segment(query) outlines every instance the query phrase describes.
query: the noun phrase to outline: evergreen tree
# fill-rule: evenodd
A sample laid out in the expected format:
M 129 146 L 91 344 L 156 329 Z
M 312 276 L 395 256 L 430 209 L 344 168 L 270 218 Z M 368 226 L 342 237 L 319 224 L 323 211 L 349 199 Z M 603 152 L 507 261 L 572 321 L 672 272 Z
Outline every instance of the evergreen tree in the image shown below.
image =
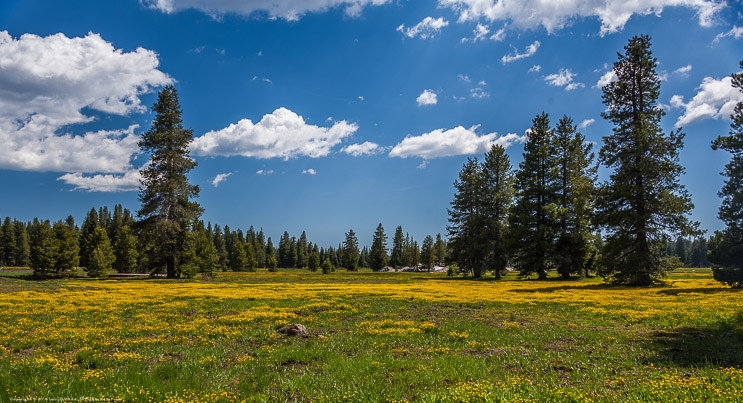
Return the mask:
M 15 260 L 14 265 L 16 266 L 25 267 L 29 265 L 29 255 L 30 251 L 29 240 L 26 226 L 22 221 L 14 221 L 16 241 L 15 239 L 15 249 L 14 254 Z
M 719 136 L 712 144 L 713 150 L 722 149 L 731 154 L 731 159 L 726 165 L 722 175 L 726 177 L 725 183 L 718 194 L 723 200 L 717 216 L 727 225 L 724 230 L 716 232 L 708 244 L 709 249 L 708 258 L 713 265 L 714 278 L 735 287 L 743 287 L 743 101 L 737 103 L 731 116 L 732 121 L 729 136 Z M 732 86 L 743 93 L 743 71 L 732 74 Z M 739 67 L 743 70 L 743 60 Z
M 482 204 L 483 222 L 486 237 L 487 249 L 486 256 L 491 256 L 488 260 L 496 278 L 500 279 L 506 268 L 508 261 L 508 251 L 506 245 L 506 239 L 508 224 L 508 213 L 513 202 L 514 190 L 514 177 L 509 157 L 502 146 L 494 144 L 485 155 L 482 165 L 482 195 L 479 199 Z
M 369 267 L 368 261 L 369 257 L 369 251 L 367 247 L 365 245 L 361 251 L 359 258 L 358 267 L 363 268 Z
M 388 259 L 387 250 L 387 237 L 384 231 L 384 229 L 381 223 L 379 223 L 373 236 L 371 248 L 369 256 L 369 265 L 372 270 L 378 271 L 385 267 L 386 267 Z
M 258 267 L 266 267 L 266 247 L 265 238 L 262 227 L 256 237 L 256 240 L 254 246 L 256 257 Z
M 78 240 L 75 233 L 65 221 L 57 221 L 52 228 L 52 234 L 53 240 L 52 244 L 53 256 L 53 268 L 56 272 L 58 276 L 71 273 L 79 263 L 79 253 Z
M 449 215 L 447 228 L 449 235 L 449 245 L 451 249 L 453 259 L 457 262 L 458 266 L 466 272 L 472 272 L 474 277 L 481 278 L 486 262 L 484 258 L 488 253 L 487 234 L 485 227 L 485 215 L 482 210 L 483 184 L 482 166 L 478 162 L 476 158 L 468 158 L 459 174 L 458 179 L 454 182 L 455 192 L 453 200 L 450 204 L 451 208 L 447 210 Z
M 291 243 L 290 236 L 286 230 L 281 237 L 279 242 L 278 257 L 278 262 L 279 266 L 287 268 L 294 266 L 290 264 L 291 260 Z
M 278 262 L 276 259 L 276 251 L 272 242 L 272 241 L 271 237 L 268 237 L 265 250 L 266 266 L 270 267 L 269 261 L 272 257 L 276 261 L 278 266 Z
M 103 227 L 97 226 L 91 235 L 87 243 L 90 248 L 90 252 L 88 264 L 84 269 L 89 277 L 101 277 L 106 275 L 110 271 L 115 260 L 115 255 L 106 231 Z
M 257 268 L 257 260 L 255 256 L 255 252 L 253 246 L 251 242 L 247 242 L 244 244 L 245 256 L 245 265 L 248 271 L 255 272 Z
M 683 267 L 688 267 L 690 260 L 690 253 L 689 246 L 687 240 L 682 237 L 677 237 L 675 245 L 675 255 L 679 258 L 680 262 L 685 266 Z
M 595 189 L 594 185 L 597 167 L 593 165 L 592 144 L 587 142 L 585 136 L 578 132 L 571 118 L 564 115 L 556 127 L 551 152 L 553 159 L 553 173 L 556 180 L 557 195 L 553 212 L 556 219 L 557 235 L 555 261 L 558 271 L 564 279 L 574 274 L 582 275 L 592 250 L 591 244 Z
M 91 208 L 83 221 L 80 231 L 79 240 L 80 262 L 81 266 L 86 267 L 89 263 L 89 259 L 93 250 L 88 243 L 92 236 L 94 231 L 99 225 L 99 215 L 95 208 Z
M 130 273 L 136 270 L 139 253 L 137 249 L 137 240 L 130 226 L 128 225 L 124 225 L 116 231 L 116 237 L 114 240 L 114 250 L 115 260 L 113 267 L 118 273 Z
M 220 268 L 224 269 L 227 265 L 228 259 L 228 253 L 226 247 L 225 237 L 220 226 L 215 224 L 214 229 L 213 243 L 217 252 L 217 264 Z
M 326 258 L 323 263 L 322 266 L 322 273 L 325 274 L 329 274 L 333 271 L 334 267 L 329 258 Z
M 692 242 L 691 255 L 691 263 L 692 267 L 708 267 L 709 263 L 707 259 L 708 248 L 706 239 L 703 237 L 699 237 Z
M 317 271 L 320 265 L 320 256 L 319 252 L 315 251 L 314 251 L 309 255 L 308 264 L 308 269 L 313 272 Z
M 345 240 L 343 244 L 343 255 L 344 257 L 343 264 L 348 271 L 358 271 L 359 251 L 359 247 L 358 240 L 354 232 L 351 228 L 345 235 Z
M 54 236 L 52 232 L 51 226 L 48 220 L 40 221 L 35 218 L 29 230 L 30 256 L 30 266 L 34 271 L 34 275 L 42 278 L 46 277 L 47 273 L 51 272 L 55 263 L 55 258 L 56 250 Z
M 424 239 L 422 245 L 420 254 L 421 258 L 421 263 L 428 271 L 432 270 L 435 260 L 434 255 L 434 243 L 433 238 L 428 234 Z
M 446 243 L 444 242 L 440 233 L 436 234 L 436 240 L 434 246 L 434 251 L 435 261 L 437 265 L 444 265 L 446 258 Z
M 143 187 L 138 197 L 142 205 L 138 213 L 146 236 L 155 247 L 156 254 L 152 260 L 166 266 L 167 278 L 179 277 L 178 258 L 185 246 L 185 236 L 189 229 L 189 224 L 201 215 L 202 209 L 192 198 L 198 197 L 199 187 L 188 183 L 187 175 L 197 164 L 190 156 L 188 147 L 193 138 L 193 130 L 183 128 L 181 116 L 182 112 L 175 87 L 168 85 L 160 93 L 152 109 L 156 114 L 150 130 L 143 135 L 139 145 L 144 152 L 150 154 L 151 165 L 141 171 Z
M 303 231 L 297 243 L 297 255 L 296 268 L 306 268 L 308 263 L 307 258 L 308 260 L 308 248 L 306 232 Z
M 404 252 L 404 237 L 402 227 L 398 226 L 395 231 L 392 248 L 390 256 L 390 264 L 396 271 L 398 267 L 403 266 Z
M 230 237 L 231 241 L 231 252 L 229 256 L 229 268 L 233 271 L 241 271 L 245 268 L 246 264 L 246 255 L 245 248 L 243 242 L 241 242 L 237 233 L 232 233 Z
M 511 248 L 515 265 L 521 277 L 536 273 L 540 279 L 545 279 L 548 271 L 554 264 L 555 220 L 551 211 L 556 201 L 557 190 L 555 185 L 551 147 L 553 135 L 547 114 L 543 112 L 532 120 L 533 124 L 527 135 L 522 162 L 516 176 L 517 199 L 510 216 Z
M 0 241 L 0 264 L 5 265 L 14 265 L 16 260 L 15 256 L 16 242 L 15 227 L 12 222 L 10 217 L 6 217 L 2 225 Z
M 679 153 L 683 145 L 684 134 L 680 130 L 664 135 L 659 123 L 666 112 L 657 104 L 660 88 L 660 80 L 656 72 L 657 61 L 652 55 L 649 36 L 636 36 L 630 39 L 625 51 L 613 65 L 617 80 L 603 87 L 603 102 L 608 108 L 601 116 L 614 124 L 613 134 L 605 137 L 599 156 L 602 163 L 612 170 L 609 181 L 601 190 L 597 205 L 597 216 L 608 237 L 602 252 L 605 274 L 617 283 L 635 285 L 650 285 L 658 282 L 671 267 L 666 259 L 659 257 L 659 250 L 664 234 L 687 235 L 698 234 L 698 224 L 689 220 L 688 215 L 693 207 L 689 194 L 678 180 L 684 170 L 679 163 Z
M 269 273 L 270 272 L 274 272 L 278 271 L 278 262 L 275 256 L 271 255 L 268 261 L 268 265 L 267 263 Z

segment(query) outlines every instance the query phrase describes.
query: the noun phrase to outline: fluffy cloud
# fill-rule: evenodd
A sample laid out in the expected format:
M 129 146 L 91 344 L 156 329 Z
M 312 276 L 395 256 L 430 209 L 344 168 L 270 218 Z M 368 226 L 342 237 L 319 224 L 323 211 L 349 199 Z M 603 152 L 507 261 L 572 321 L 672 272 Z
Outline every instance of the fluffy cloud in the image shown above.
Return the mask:
M 591 124 L 595 123 L 595 119 L 590 118 L 592 119 L 587 119 L 582 121 L 578 126 L 579 129 L 584 129 L 591 125 Z
M 447 26 L 449 23 L 442 17 L 435 19 L 429 16 L 424 19 L 414 26 L 406 28 L 402 25 L 397 27 L 397 31 L 410 38 L 418 37 L 421 39 L 426 39 L 431 38 L 440 33 L 442 28 Z
M 692 69 L 692 65 L 688 65 L 679 68 L 673 71 L 673 73 L 678 74 L 685 76 L 688 76 L 688 74 Z
M 68 173 L 57 179 L 73 186 L 75 190 L 81 190 L 93 192 L 108 192 L 135 191 L 139 189 L 141 176 L 138 170 L 132 169 L 122 175 L 106 174 L 99 174 L 86 176 L 79 172 L 73 173 Z
M 743 27 L 733 26 L 733 27 L 730 31 L 723 33 L 718 34 L 713 41 L 714 42 L 719 42 L 720 39 L 731 36 L 736 39 L 740 39 L 743 38 Z
M 565 88 L 565 90 L 570 91 L 575 89 L 584 87 L 584 84 L 572 81 L 576 74 L 571 72 L 569 69 L 560 69 L 558 73 L 550 74 L 543 79 L 549 84 L 553 86 L 560 86 Z
M 256 171 L 256 174 L 261 175 L 270 175 L 274 173 L 274 170 L 265 170 L 261 169 L 261 170 Z
M 345 147 L 340 151 L 355 157 L 365 155 L 371 155 L 377 153 L 383 149 L 377 144 L 372 142 L 367 141 L 360 144 L 352 144 Z
M 612 82 L 618 80 L 617 76 L 613 69 L 611 70 L 606 72 L 600 77 L 595 86 L 595 88 L 602 88 L 606 86 Z
M 316 175 L 316 171 L 314 169 L 310 168 L 302 171 L 302 174 Z
M 515 143 L 525 141 L 526 137 L 511 133 L 501 137 L 496 132 L 480 135 L 475 132 L 479 126 L 474 126 L 468 129 L 458 126 L 452 129 L 439 129 L 417 136 L 408 136 L 390 150 L 389 156 L 402 158 L 413 157 L 420 157 L 426 159 L 441 157 L 482 153 L 486 152 L 494 144 L 499 144 L 506 148 Z
M 196 9 L 214 17 L 226 14 L 235 14 L 245 16 L 249 16 L 255 13 L 265 13 L 270 18 L 280 18 L 292 21 L 299 20 L 305 13 L 322 12 L 335 7 L 344 7 L 345 14 L 349 16 L 358 16 L 366 5 L 382 5 L 387 3 L 391 0 L 256 0 L 246 1 L 224 0 L 212 0 L 208 1 L 198 0 L 140 0 L 149 7 L 169 14 L 188 9 Z
M 314 158 L 327 156 L 333 147 L 340 143 L 344 139 L 357 131 L 358 125 L 344 121 L 336 122 L 330 127 L 323 127 L 307 124 L 303 118 L 290 110 L 282 107 L 277 109 L 270 114 L 264 115 L 260 121 L 254 124 L 250 119 L 243 119 L 236 123 L 217 131 L 211 131 L 199 137 L 195 138 L 191 145 L 191 151 L 198 156 L 240 156 L 265 159 L 274 158 L 288 159 L 303 156 Z
M 541 70 L 541 65 L 534 65 L 527 71 L 530 72 L 540 72 Z
M 665 7 L 685 7 L 696 11 L 700 26 L 711 26 L 715 15 L 727 4 L 721 0 L 652 0 L 638 1 L 616 0 L 572 0 L 554 1 L 532 0 L 439 0 L 440 4 L 451 8 L 458 12 L 460 22 L 484 19 L 491 21 L 506 21 L 520 28 L 529 29 L 542 26 L 551 34 L 577 19 L 584 18 L 598 18 L 601 22 L 601 34 L 613 33 L 622 30 L 627 21 L 634 15 L 643 15 L 654 14 L 659 16 Z
M 425 89 L 416 99 L 416 101 L 419 106 L 429 105 L 433 105 L 437 104 L 437 94 L 433 90 Z
M 480 24 L 478 23 L 473 31 L 473 38 L 462 38 L 461 41 L 463 43 L 469 41 L 475 42 L 486 39 L 490 31 L 486 25 Z M 497 33 L 492 36 L 497 38 L 498 33 Z M 504 36 L 505 31 L 500 35 Z
M 729 76 L 719 80 L 714 79 L 711 77 L 705 77 L 702 83 L 697 89 L 699 90 L 695 96 L 687 103 L 683 102 L 683 96 L 679 95 L 675 95 L 671 98 L 670 102 L 673 107 L 681 108 L 685 109 L 684 113 L 678 119 L 675 126 L 679 127 L 697 121 L 712 118 L 716 119 L 723 118 L 727 118 L 733 113 L 735 105 L 739 102 L 743 102 L 743 94 L 737 89 L 732 86 L 732 80 Z
M 514 54 L 504 55 L 501 60 L 504 65 L 511 62 L 517 60 L 533 56 L 537 51 L 540 45 L 540 41 L 535 41 L 531 45 L 527 46 L 524 53 L 520 53 L 514 49 Z
M 223 173 L 217 174 L 213 180 L 211 182 L 214 187 L 218 187 L 220 183 L 221 183 L 227 179 L 227 178 L 233 174 L 233 172 L 226 172 L 228 173 Z
M 88 111 L 124 116 L 145 111 L 139 97 L 157 87 L 172 83 L 172 79 L 158 69 L 159 61 L 155 52 L 141 48 L 128 52 L 116 49 L 97 34 L 90 33 L 84 37 L 67 38 L 63 33 L 44 37 L 28 34 L 15 39 L 5 31 L 0 31 L 0 142 L 3 146 L 3 152 L 0 156 L 0 168 L 19 170 L 74 172 L 59 178 L 81 189 L 103 191 L 131 189 L 138 185 L 130 161 L 139 150 L 135 124 L 126 128 L 73 134 L 71 125 L 87 123 L 95 119 Z M 124 176 L 104 175 L 85 177 L 83 173 L 125 174 Z

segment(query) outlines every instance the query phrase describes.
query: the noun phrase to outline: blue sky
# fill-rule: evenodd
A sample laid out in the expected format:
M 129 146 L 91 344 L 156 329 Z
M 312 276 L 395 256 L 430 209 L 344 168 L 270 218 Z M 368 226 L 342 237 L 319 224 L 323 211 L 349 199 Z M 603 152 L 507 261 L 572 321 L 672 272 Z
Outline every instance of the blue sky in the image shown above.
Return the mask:
M 193 128 L 196 139 L 191 150 L 199 164 L 190 177 L 200 188 L 205 220 L 234 227 L 261 227 L 276 240 L 284 230 L 297 235 L 306 229 L 310 239 L 325 245 L 338 243 L 349 228 L 356 230 L 362 243 L 369 243 L 377 223 L 381 221 L 390 235 L 398 224 L 417 239 L 445 230 L 454 181 L 464 161 L 496 142 L 507 146 L 515 166 L 521 159 L 523 135 L 535 115 L 545 110 L 554 121 L 567 113 L 598 148 L 612 127 L 601 119 L 601 83 L 611 79 L 611 65 L 631 35 L 650 34 L 662 79 L 660 102 L 669 113 L 662 123 L 666 131 L 682 124 L 687 143 L 680 160 L 688 169 L 683 179 L 696 205 L 693 216 L 707 230 L 722 228 L 717 216 L 722 169 L 729 156 L 709 148 L 710 140 L 728 131 L 730 110 L 743 96 L 732 89 L 728 78 L 743 57 L 743 6 L 740 1 L 696 0 L 651 0 L 640 6 L 617 0 L 569 0 L 565 1 L 467 0 L 414 1 L 370 0 L 265 0 L 248 2 L 179 0 L 115 1 L 4 1 L 0 6 L 0 141 L 5 145 L 0 157 L 0 214 L 27 220 L 36 216 L 58 219 L 72 213 L 79 221 L 90 207 L 120 203 L 137 210 L 137 170 L 148 160 L 135 149 L 138 136 L 149 128 L 156 91 L 170 82 L 179 90 L 185 124 Z

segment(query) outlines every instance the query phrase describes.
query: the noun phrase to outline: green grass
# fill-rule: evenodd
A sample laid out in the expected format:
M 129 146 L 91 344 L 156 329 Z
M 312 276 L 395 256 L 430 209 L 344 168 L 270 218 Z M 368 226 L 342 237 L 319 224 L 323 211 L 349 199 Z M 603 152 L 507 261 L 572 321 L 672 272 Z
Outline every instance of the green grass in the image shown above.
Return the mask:
M 659 289 L 629 289 L 603 285 L 600 279 L 525 281 L 510 275 L 503 281 L 447 279 L 441 274 L 405 273 L 338 272 L 328 275 L 295 270 L 272 274 L 263 272 L 221 276 L 212 281 L 126 280 L 95 280 L 91 279 L 31 281 L 14 274 L 0 276 L 0 322 L 6 325 L 5 337 L 0 336 L 0 402 L 16 398 L 120 398 L 127 401 L 410 401 L 433 402 L 466 401 L 735 401 L 743 391 L 743 328 L 740 316 L 718 316 L 713 306 L 696 316 L 652 317 L 636 320 L 616 314 L 596 314 L 585 310 L 582 302 L 551 301 L 549 295 L 612 295 L 617 292 L 636 293 L 639 299 L 657 298 L 658 304 L 739 304 L 743 294 L 714 283 L 708 270 L 680 271 L 670 276 L 678 285 Z M 310 338 L 281 337 L 275 330 L 288 323 L 306 323 Z M 462 289 L 462 300 L 421 297 L 427 290 Z M 377 292 L 420 286 L 419 294 L 401 297 Z M 476 285 L 478 292 L 493 292 L 485 303 L 466 300 Z M 287 297 L 266 297 L 269 290 L 287 291 Z M 174 285 L 186 287 L 187 292 L 167 294 Z M 244 322 L 239 315 L 247 311 L 257 315 Z M 149 289 L 164 290 L 162 295 L 146 293 Z M 276 308 L 282 313 L 259 316 Z M 534 295 L 542 297 L 539 303 L 529 302 Z

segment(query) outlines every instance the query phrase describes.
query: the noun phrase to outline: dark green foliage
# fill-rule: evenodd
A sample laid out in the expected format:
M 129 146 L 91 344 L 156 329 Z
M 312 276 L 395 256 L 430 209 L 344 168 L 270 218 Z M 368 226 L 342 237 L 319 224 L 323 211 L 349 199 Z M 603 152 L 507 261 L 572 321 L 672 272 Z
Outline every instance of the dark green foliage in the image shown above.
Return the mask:
M 421 263 L 426 270 L 431 271 L 433 267 L 435 262 L 434 253 L 434 242 L 432 237 L 429 235 L 424 238 L 421 249 L 420 256 Z
M 270 272 L 274 272 L 278 271 L 278 262 L 275 256 L 270 256 L 270 257 L 267 264 L 269 273 Z
M 90 254 L 91 256 L 91 249 L 88 244 L 94 231 L 99 225 L 99 217 L 95 208 L 92 208 L 87 214 L 81 226 L 79 240 L 80 260 L 80 264 L 84 267 L 88 265 Z
M 480 199 L 485 235 L 485 247 L 484 256 L 486 267 L 493 271 L 497 279 L 501 278 L 507 266 L 509 251 L 506 244 L 506 238 L 508 230 L 508 216 L 513 200 L 515 190 L 514 185 L 515 179 L 512 170 L 510 160 L 503 147 L 499 145 L 493 145 L 485 155 L 482 165 L 482 195 Z
M 484 258 L 487 254 L 487 233 L 485 225 L 485 217 L 481 201 L 483 194 L 482 168 L 476 158 L 468 158 L 459 174 L 458 179 L 454 182 L 455 192 L 454 198 L 451 203 L 451 208 L 447 210 L 449 216 L 447 229 L 449 233 L 449 245 L 451 249 L 453 259 L 467 272 L 471 271 L 475 277 L 481 277 L 485 266 Z
M 114 253 L 116 258 L 113 267 L 118 273 L 130 273 L 136 270 L 139 253 L 137 249 L 137 240 L 130 226 L 124 225 L 117 232 L 114 242 Z
M 186 245 L 186 235 L 189 230 L 189 224 L 201 215 L 202 209 L 197 202 L 190 201 L 199 195 L 199 186 L 189 184 L 187 174 L 196 166 L 196 162 L 189 156 L 189 145 L 193 138 L 192 130 L 183 128 L 181 116 L 182 112 L 175 87 L 168 85 L 160 93 L 152 109 L 156 114 L 150 130 L 144 133 L 139 144 L 143 152 L 150 154 L 151 164 L 141 171 L 143 187 L 139 195 L 141 207 L 137 214 L 142 220 L 140 224 L 147 239 L 154 247 L 151 261 L 159 266 L 165 265 L 168 278 L 179 277 L 178 259 Z
M 726 228 L 718 233 L 710 240 L 708 257 L 713 266 L 715 279 L 737 287 L 743 286 L 743 102 L 738 102 L 731 117 L 732 121 L 729 136 L 719 136 L 712 144 L 712 148 L 725 150 L 731 154 L 731 160 L 726 165 L 723 174 L 726 178 L 724 185 L 718 194 L 722 199 L 722 204 L 717 216 L 726 224 Z M 743 72 L 739 72 L 732 75 L 732 86 L 743 93 Z M 743 70 L 743 60 L 739 64 Z
M 373 236 L 371 248 L 369 255 L 369 266 L 373 271 L 378 271 L 385 267 L 386 267 L 388 261 L 387 248 L 387 237 L 384 231 L 384 229 L 381 223 L 379 223 Z
M 215 274 L 215 270 L 218 266 L 219 257 L 216 248 L 211 240 L 210 240 L 206 231 L 195 231 L 187 235 L 187 246 L 181 257 L 182 267 L 182 273 L 186 278 L 191 278 L 198 274 L 202 274 L 209 278 L 213 278 Z
M 320 257 L 319 252 L 315 251 L 314 251 L 309 255 L 308 264 L 308 269 L 313 272 L 317 271 L 320 265 Z
M 401 226 L 397 226 L 393 239 L 393 243 L 391 252 L 389 264 L 395 269 L 396 269 L 404 264 L 404 245 L 405 241 L 402 228 Z
M 101 277 L 106 276 L 111 269 L 115 259 L 114 251 L 107 233 L 104 228 L 97 226 L 86 243 L 90 249 L 90 254 L 88 259 L 88 263 L 85 267 L 86 274 L 90 277 Z
M 600 161 L 612 171 L 609 182 L 602 187 L 597 204 L 597 218 L 607 235 L 605 248 L 602 252 L 605 269 L 604 274 L 617 283 L 633 285 L 648 285 L 658 283 L 672 266 L 659 255 L 662 239 L 666 234 L 679 235 L 698 234 L 698 224 L 689 220 L 688 215 L 693 207 L 689 194 L 678 181 L 684 170 L 679 163 L 679 153 L 683 146 L 684 134 L 679 130 L 663 134 L 660 122 L 665 113 L 657 104 L 660 88 L 660 80 L 656 72 L 657 61 L 652 55 L 649 36 L 634 36 L 613 66 L 618 79 L 603 88 L 603 102 L 608 108 L 601 116 L 614 124 L 613 134 L 606 136 L 599 155 Z
M 42 221 L 35 219 L 29 230 L 30 256 L 30 266 L 34 271 L 34 275 L 42 278 L 52 271 L 55 261 L 55 256 L 56 252 L 55 241 L 50 224 L 48 220 Z
M 446 260 L 446 244 L 443 240 L 439 232 L 436 236 L 436 240 L 434 246 L 434 251 L 435 261 L 437 265 L 443 265 Z
M 592 144 L 587 142 L 585 136 L 578 132 L 571 118 L 564 116 L 555 128 L 551 151 L 553 162 L 553 175 L 556 182 L 557 196 L 554 202 L 553 215 L 556 219 L 557 235 L 554 260 L 558 271 L 563 278 L 568 278 L 573 274 L 583 275 L 585 266 L 592 253 L 591 245 L 596 173 L 598 167 L 593 165 Z
M 240 240 L 237 233 L 234 232 L 229 235 L 230 243 L 229 241 L 230 246 L 229 250 L 228 265 L 229 269 L 233 271 L 241 271 L 245 269 L 246 263 L 246 254 L 244 244 Z
M 10 217 L 6 217 L 0 229 L 0 265 L 15 265 L 16 261 L 15 251 L 16 253 L 16 242 L 15 227 L 12 222 Z
M 359 253 L 360 255 L 358 240 L 354 232 L 351 228 L 345 235 L 345 240 L 343 243 L 343 266 L 349 271 L 357 271 L 358 269 Z
M 536 272 L 540 279 L 546 278 L 548 272 L 554 265 L 555 218 L 553 211 L 556 202 L 557 190 L 554 178 L 552 149 L 553 135 L 547 113 L 542 113 L 534 118 L 524 148 L 523 160 L 516 175 L 517 200 L 510 215 L 510 234 L 514 264 L 522 277 Z
M 255 272 L 257 268 L 257 260 L 255 256 L 255 252 L 252 243 L 247 242 L 244 244 L 245 256 L 245 266 L 247 270 L 251 272 Z
M 72 273 L 75 268 L 79 263 L 79 251 L 77 235 L 74 229 L 63 221 L 58 221 L 53 225 L 52 230 L 54 241 L 54 261 L 53 268 L 56 272 L 58 276 L 60 276 Z
M 329 258 L 326 258 L 323 263 L 322 266 L 322 273 L 325 274 L 330 274 L 334 269 L 333 265 L 330 260 Z
M 15 242 L 15 249 L 14 256 L 15 260 L 14 265 L 24 267 L 29 265 L 29 255 L 30 251 L 29 240 L 26 225 L 22 221 L 14 221 L 16 241 Z

